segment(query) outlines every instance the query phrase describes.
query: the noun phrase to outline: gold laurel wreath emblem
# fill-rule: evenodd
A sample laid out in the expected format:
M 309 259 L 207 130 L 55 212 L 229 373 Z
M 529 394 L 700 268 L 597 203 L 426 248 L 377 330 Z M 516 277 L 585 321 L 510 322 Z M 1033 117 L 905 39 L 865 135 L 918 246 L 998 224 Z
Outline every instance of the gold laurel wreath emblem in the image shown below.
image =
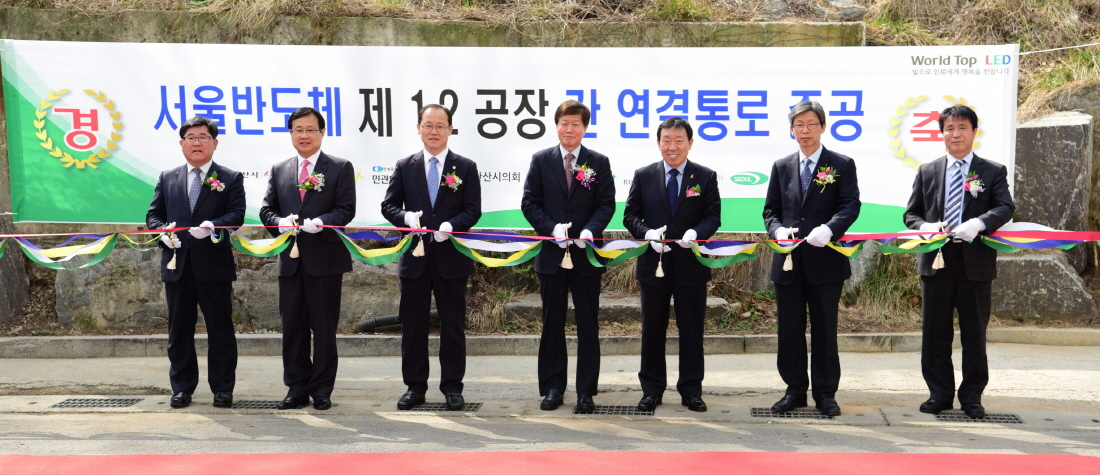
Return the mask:
M 927 100 L 929 96 L 924 95 L 914 98 L 910 97 L 906 99 L 905 103 L 896 107 L 895 113 L 894 117 L 890 119 L 890 127 L 887 132 L 892 141 L 888 142 L 893 151 L 893 155 L 902 160 L 903 165 L 910 167 L 915 171 L 924 163 L 919 161 L 915 157 L 911 156 L 901 142 L 901 138 L 898 137 L 902 120 L 908 113 L 910 109 L 917 106 L 921 102 Z M 953 105 L 968 105 L 966 101 L 963 97 L 943 96 L 944 99 L 948 101 Z M 976 131 L 975 138 L 981 137 L 983 131 L 980 128 Z M 973 145 L 973 149 L 977 149 L 981 142 L 976 141 Z M 975 106 L 968 106 L 973 109 Z
M 47 97 L 40 99 L 39 107 L 36 111 L 36 120 L 32 121 L 37 130 L 36 137 L 41 141 L 40 145 L 47 150 L 51 156 L 58 158 L 65 168 L 70 168 L 74 165 L 79 169 L 83 169 L 87 166 L 94 169 L 98 168 L 97 163 L 110 156 L 112 151 L 118 148 L 117 144 L 122 138 L 121 130 L 124 125 L 121 121 L 121 112 L 116 110 L 114 102 L 107 99 L 103 92 L 91 90 L 83 90 L 106 109 L 112 119 L 112 126 L 113 130 L 105 148 L 101 147 L 84 159 L 77 159 L 54 144 L 47 131 L 45 118 L 48 110 L 53 106 L 53 102 L 58 100 L 64 95 L 69 93 L 69 89 L 62 89 L 57 91 L 50 91 Z

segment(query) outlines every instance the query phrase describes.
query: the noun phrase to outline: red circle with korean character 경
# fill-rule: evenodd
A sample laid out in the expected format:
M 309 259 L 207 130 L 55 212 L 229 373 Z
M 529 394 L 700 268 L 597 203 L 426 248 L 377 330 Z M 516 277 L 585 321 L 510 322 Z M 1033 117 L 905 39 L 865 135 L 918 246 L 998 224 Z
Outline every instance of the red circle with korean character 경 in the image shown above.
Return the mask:
M 84 130 L 73 130 L 66 133 L 64 138 L 67 145 L 74 150 L 81 151 L 86 151 L 95 148 L 98 143 L 98 137 L 91 132 Z M 85 142 L 82 144 L 78 142 L 78 138 L 83 138 Z

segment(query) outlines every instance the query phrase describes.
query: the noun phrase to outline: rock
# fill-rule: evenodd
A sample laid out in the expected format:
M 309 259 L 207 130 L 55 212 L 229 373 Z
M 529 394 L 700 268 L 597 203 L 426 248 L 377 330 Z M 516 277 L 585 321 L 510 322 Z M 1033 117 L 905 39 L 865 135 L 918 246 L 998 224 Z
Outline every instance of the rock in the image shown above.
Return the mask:
M 816 5 L 812 7 L 813 11 L 826 20 L 833 21 L 862 21 L 867 11 L 866 7 L 851 0 L 827 0 L 825 5 Z
M 13 240 L 9 239 L 4 247 L 4 255 L 0 260 L 0 325 L 6 324 L 15 316 L 19 314 L 28 296 L 29 285 L 25 269 L 24 257 L 17 243 Z M 14 234 L 14 229 L 9 216 L 0 216 L 0 234 Z M 6 211 L 0 208 L 0 212 Z
M 1098 316 L 1097 307 L 1082 279 L 1069 264 L 1065 254 L 1029 254 L 1025 255 L 1003 254 L 998 256 L 998 277 L 992 284 L 992 314 L 998 317 L 1034 321 L 1084 321 Z
M 601 295 L 599 321 L 604 322 L 617 322 L 640 321 L 641 316 L 640 301 L 639 297 L 615 298 Z M 536 293 L 520 295 L 505 304 L 506 319 L 534 322 L 541 322 L 542 308 L 541 296 Z M 716 320 L 728 314 L 730 310 L 728 303 L 722 298 L 708 297 L 705 318 Z M 567 321 L 571 322 L 575 321 L 572 299 L 567 300 Z M 674 319 L 675 312 L 673 308 L 670 313 L 670 319 Z
M 55 283 L 58 320 L 61 325 L 85 328 L 126 327 L 150 325 L 167 321 L 167 309 L 163 286 L 160 280 L 159 250 L 144 252 L 116 247 L 114 251 L 103 261 L 96 265 L 81 269 L 57 271 Z
M 879 261 L 879 257 L 882 255 L 877 245 L 867 242 L 860 253 L 855 259 L 850 260 L 851 270 L 851 277 L 844 282 L 842 293 L 842 299 L 848 301 L 853 301 L 858 296 L 862 284 Z
M 1087 230 L 1091 193 L 1090 178 L 1092 174 L 1093 146 L 1093 116 L 1076 112 L 1059 112 L 1018 125 L 1016 140 L 1015 179 L 1013 197 L 1017 206 L 1015 220 L 1042 224 L 1056 229 L 1076 231 Z M 1078 273 L 1083 272 L 1089 261 L 1093 246 L 1079 245 L 1067 252 L 1070 263 Z
M 788 4 L 786 0 L 773 0 L 771 3 L 759 11 L 756 18 L 757 21 L 769 21 L 779 19 L 787 15 L 788 9 Z
M 354 333 L 356 324 L 366 318 L 398 313 L 400 298 L 399 279 L 396 273 L 396 263 L 379 266 L 368 266 L 357 261 L 353 265 L 353 271 L 344 275 L 342 288 L 339 332 Z M 276 272 L 276 265 L 273 261 L 258 271 L 240 270 L 234 286 L 235 308 L 239 306 L 241 322 L 250 322 L 260 328 L 271 329 L 282 328 L 278 305 L 278 278 Z

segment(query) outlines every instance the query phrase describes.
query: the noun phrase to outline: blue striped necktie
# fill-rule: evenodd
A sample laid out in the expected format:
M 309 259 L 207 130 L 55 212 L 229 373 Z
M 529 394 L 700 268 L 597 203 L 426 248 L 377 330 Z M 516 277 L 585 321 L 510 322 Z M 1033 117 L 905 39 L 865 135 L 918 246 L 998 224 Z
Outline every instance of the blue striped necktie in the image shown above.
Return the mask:
M 801 174 L 801 184 L 803 198 L 806 195 L 811 178 L 812 172 L 810 168 L 811 160 L 807 158 L 803 160 L 804 164 L 804 167 Z
M 961 220 L 963 197 L 963 177 L 961 171 L 963 160 L 956 159 L 953 165 L 948 190 L 948 199 L 945 208 L 945 221 L 949 231 L 961 224 Z

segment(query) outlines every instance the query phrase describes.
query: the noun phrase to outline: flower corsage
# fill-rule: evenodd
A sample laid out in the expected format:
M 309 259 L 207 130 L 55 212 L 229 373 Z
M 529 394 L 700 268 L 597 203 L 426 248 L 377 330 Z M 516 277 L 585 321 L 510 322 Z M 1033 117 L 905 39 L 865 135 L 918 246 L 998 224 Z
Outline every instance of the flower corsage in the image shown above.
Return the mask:
M 685 193 L 686 193 L 686 197 L 692 197 L 701 195 L 701 189 L 699 185 L 697 184 L 687 189 Z
M 443 176 L 441 181 L 440 186 L 444 186 L 448 187 L 453 191 L 457 191 L 458 187 L 464 182 L 457 175 L 455 171 L 457 167 L 452 167 L 452 172 Z
M 581 182 L 579 183 L 586 188 L 591 189 L 591 184 L 595 182 L 594 177 L 596 176 L 596 172 L 586 164 L 585 164 L 572 168 L 576 172 L 575 179 Z
M 984 183 L 975 172 L 971 171 L 965 178 L 964 189 L 970 193 L 974 199 L 979 193 L 985 190 Z
M 214 191 L 221 192 L 225 189 L 225 184 L 217 179 L 218 175 L 216 171 L 214 171 L 203 181 L 210 189 Z
M 325 183 L 325 178 L 323 174 L 311 173 L 309 176 L 296 186 L 302 190 L 320 192 Z
M 819 167 L 817 172 L 814 176 L 813 182 L 816 184 L 821 186 L 821 192 L 823 192 L 826 185 L 831 184 L 835 182 L 835 177 L 840 176 L 830 167 Z

